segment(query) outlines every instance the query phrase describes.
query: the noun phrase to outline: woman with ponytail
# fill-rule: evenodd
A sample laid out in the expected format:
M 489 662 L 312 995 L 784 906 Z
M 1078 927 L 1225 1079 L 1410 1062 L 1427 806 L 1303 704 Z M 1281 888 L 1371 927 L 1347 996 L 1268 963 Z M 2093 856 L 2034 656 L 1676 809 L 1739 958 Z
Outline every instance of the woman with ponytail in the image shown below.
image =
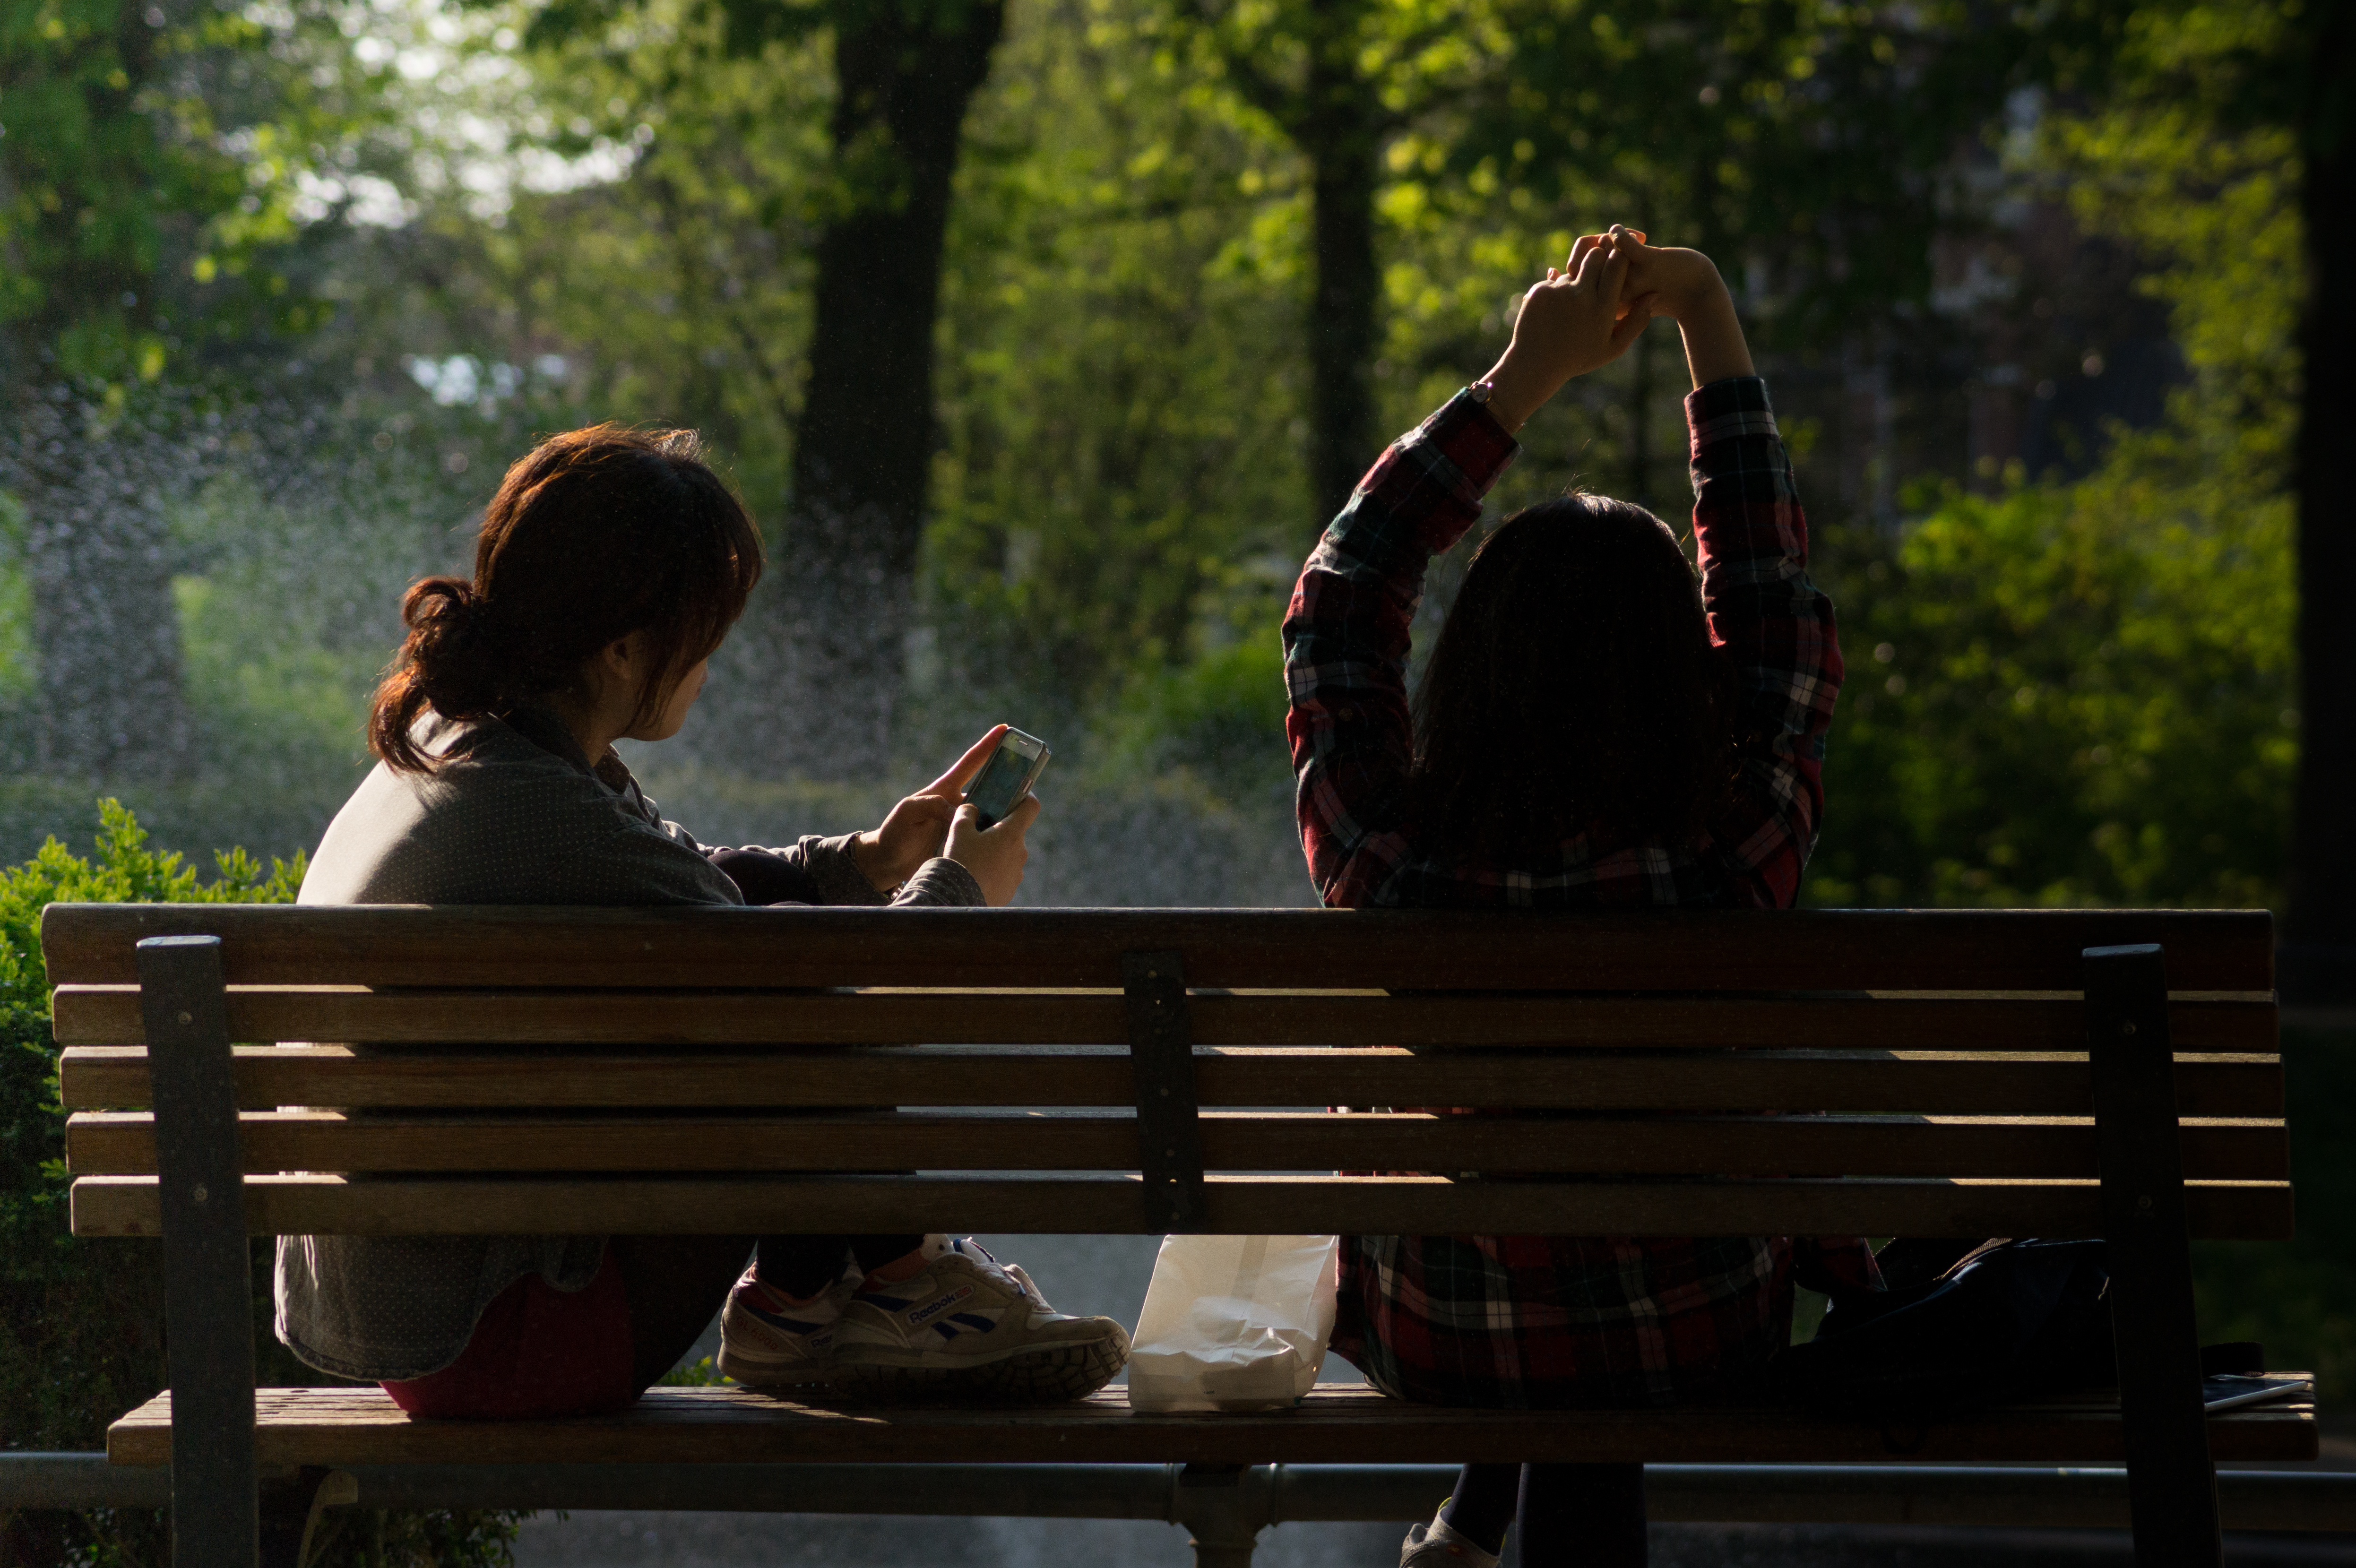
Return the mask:
M 304 904 L 1005 904 L 1021 883 L 1035 797 L 985 829 L 961 793 L 996 746 L 1001 726 L 870 831 L 774 848 L 707 847 L 659 814 L 612 746 L 619 739 L 659 742 L 678 733 L 763 569 L 758 532 L 690 433 L 599 425 L 548 439 L 509 469 L 481 523 L 472 577 L 422 580 L 404 597 L 405 641 L 378 691 L 367 732 L 379 763 L 329 826 L 299 894 Z M 782 1388 L 844 1380 L 883 1392 L 899 1381 L 1025 1397 L 1080 1397 L 1110 1379 L 1126 1360 L 1127 1337 L 1117 1323 L 1054 1313 L 1020 1269 L 1003 1268 L 969 1240 L 911 1233 L 881 1236 L 282 1238 L 275 1274 L 278 1337 L 312 1367 L 381 1383 L 402 1407 L 419 1415 L 512 1417 L 588 1413 L 626 1406 L 672 1366 L 722 1309 L 721 1370 L 743 1381 Z M 910 1348 L 904 1322 L 954 1295 L 962 1332 Z

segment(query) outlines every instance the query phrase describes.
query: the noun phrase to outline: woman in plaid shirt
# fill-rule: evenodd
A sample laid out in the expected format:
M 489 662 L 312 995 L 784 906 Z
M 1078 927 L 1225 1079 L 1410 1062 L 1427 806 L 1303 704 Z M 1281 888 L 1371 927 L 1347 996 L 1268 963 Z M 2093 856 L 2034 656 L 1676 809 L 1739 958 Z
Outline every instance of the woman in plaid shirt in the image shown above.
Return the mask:
M 1842 675 L 1831 604 L 1805 576 L 1806 528 L 1771 410 L 1725 286 L 1708 259 L 1617 228 L 1585 239 L 1526 296 L 1511 344 L 1494 368 L 1383 453 L 1305 564 L 1285 622 L 1291 746 L 1304 849 L 1323 901 L 1338 907 L 1788 906 L 1821 818 L 1820 751 Z M 1791 1238 L 1344 1237 L 1335 1348 L 1392 1396 L 1426 1403 L 1517 1407 L 1665 1404 L 1721 1397 L 1787 1343 L 1796 1249 Z M 1410 626 L 1427 566 L 1477 521 L 1483 494 L 1519 450 L 1513 432 L 1569 379 L 1615 359 L 1656 314 L 1679 322 L 1696 390 L 1687 398 L 1700 592 L 1673 532 L 1641 507 L 1577 494 L 1529 507 L 1500 526 L 1475 556 L 1411 712 L 1405 686 Z M 1469 1466 L 1438 1519 L 1409 1534 L 1402 1564 L 1493 1565 L 1519 1499 L 1525 1563 L 1616 1564 L 1644 1561 L 1642 1466 Z M 1798 1264 L 1850 1284 L 1875 1283 L 1871 1254 L 1860 1240 L 1803 1243 Z

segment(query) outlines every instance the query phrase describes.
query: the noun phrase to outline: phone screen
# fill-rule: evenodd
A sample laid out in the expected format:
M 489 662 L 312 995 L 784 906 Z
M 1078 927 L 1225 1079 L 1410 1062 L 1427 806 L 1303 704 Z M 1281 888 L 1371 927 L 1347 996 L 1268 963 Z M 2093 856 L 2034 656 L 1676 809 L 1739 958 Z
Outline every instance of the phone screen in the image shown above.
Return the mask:
M 1004 818 L 1033 787 L 1052 754 L 1044 741 L 1011 728 L 966 792 L 966 800 L 976 807 L 985 828 Z

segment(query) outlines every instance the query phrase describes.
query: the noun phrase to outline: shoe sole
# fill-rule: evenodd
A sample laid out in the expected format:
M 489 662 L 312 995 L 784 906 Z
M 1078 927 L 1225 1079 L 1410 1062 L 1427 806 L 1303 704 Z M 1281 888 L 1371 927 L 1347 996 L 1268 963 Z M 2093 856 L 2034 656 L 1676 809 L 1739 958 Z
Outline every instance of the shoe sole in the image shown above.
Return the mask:
M 716 1360 L 717 1371 L 739 1383 L 761 1389 L 820 1388 L 830 1386 L 834 1376 L 832 1368 L 800 1361 L 780 1364 L 751 1360 L 723 1346 Z
M 1116 1340 L 1033 1347 L 979 1364 L 945 1365 L 936 1361 L 900 1366 L 880 1361 L 838 1360 L 834 1367 L 835 1386 L 877 1402 L 952 1398 L 1012 1403 L 1052 1403 L 1079 1401 L 1106 1385 L 1127 1363 L 1127 1347 Z

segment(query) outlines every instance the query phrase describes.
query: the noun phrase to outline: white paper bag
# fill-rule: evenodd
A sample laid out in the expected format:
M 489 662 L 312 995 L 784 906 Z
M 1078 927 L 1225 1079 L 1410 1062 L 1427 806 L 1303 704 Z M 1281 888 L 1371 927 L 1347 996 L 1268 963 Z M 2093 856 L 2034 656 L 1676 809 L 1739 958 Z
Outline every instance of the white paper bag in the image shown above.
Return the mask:
M 1162 1241 L 1129 1360 L 1129 1396 L 1133 1409 L 1156 1412 L 1256 1411 L 1289 1406 L 1313 1387 L 1335 1319 L 1338 1238 L 1332 1235 L 1226 1236 L 1169 1235 Z

